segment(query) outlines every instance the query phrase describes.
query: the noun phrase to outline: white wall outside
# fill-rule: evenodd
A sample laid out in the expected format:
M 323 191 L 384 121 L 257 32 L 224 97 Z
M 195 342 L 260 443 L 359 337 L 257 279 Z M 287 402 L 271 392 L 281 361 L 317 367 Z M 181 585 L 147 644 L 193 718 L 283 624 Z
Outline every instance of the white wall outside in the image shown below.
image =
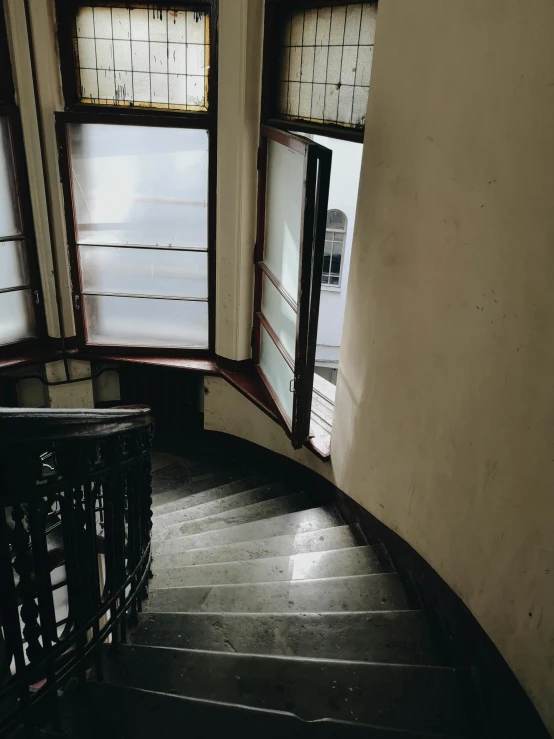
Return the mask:
M 329 200 L 329 209 L 339 209 L 347 216 L 347 229 L 343 257 L 340 283 L 339 287 L 322 285 L 316 353 L 316 366 L 337 368 L 338 364 L 346 297 L 346 292 L 350 263 L 350 256 L 358 190 L 362 152 L 362 144 L 319 136 L 313 136 L 314 141 L 332 150 L 333 154 Z

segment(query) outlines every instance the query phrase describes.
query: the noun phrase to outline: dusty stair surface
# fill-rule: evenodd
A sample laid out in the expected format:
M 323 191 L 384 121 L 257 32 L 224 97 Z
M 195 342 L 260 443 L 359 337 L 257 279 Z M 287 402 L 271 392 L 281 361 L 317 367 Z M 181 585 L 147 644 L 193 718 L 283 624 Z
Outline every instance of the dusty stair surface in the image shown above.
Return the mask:
M 440 656 L 426 614 L 410 601 L 388 558 L 364 541 L 359 532 L 346 526 L 335 508 L 318 497 L 317 490 L 303 488 L 279 475 L 279 469 L 262 469 L 206 452 L 187 457 L 158 452 L 153 454 L 153 573 L 148 598 L 127 643 L 106 652 L 103 682 L 92 680 L 83 696 L 73 699 L 73 732 L 76 736 L 151 737 L 156 733 L 213 737 L 223 726 L 247 735 L 320 737 L 355 736 L 388 739 L 474 736 L 468 727 L 457 673 Z

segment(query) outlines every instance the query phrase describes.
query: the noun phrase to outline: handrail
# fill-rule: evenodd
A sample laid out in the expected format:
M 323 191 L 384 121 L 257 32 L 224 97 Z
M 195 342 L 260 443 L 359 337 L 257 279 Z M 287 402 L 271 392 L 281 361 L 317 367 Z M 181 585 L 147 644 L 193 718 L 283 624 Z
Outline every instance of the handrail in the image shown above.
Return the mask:
M 93 438 L 121 433 L 131 428 L 150 425 L 152 421 L 149 407 L 136 405 L 105 409 L 60 409 L 38 408 L 0 408 L 0 442 L 8 441 L 25 443 L 30 440 L 72 438 L 76 437 Z
M 73 675 L 83 680 L 87 669 L 94 665 L 98 679 L 102 678 L 102 656 L 106 639 L 115 644 L 126 639 L 127 625 L 141 608 L 150 574 L 151 506 L 150 454 L 153 426 L 149 408 L 142 405 L 98 410 L 64 409 L 0 409 L 0 617 L 6 652 L 0 668 L 0 735 L 22 722 L 31 734 L 36 703 L 50 704 L 51 729 L 59 730 L 57 690 Z M 63 583 L 52 584 L 52 573 L 64 571 Z

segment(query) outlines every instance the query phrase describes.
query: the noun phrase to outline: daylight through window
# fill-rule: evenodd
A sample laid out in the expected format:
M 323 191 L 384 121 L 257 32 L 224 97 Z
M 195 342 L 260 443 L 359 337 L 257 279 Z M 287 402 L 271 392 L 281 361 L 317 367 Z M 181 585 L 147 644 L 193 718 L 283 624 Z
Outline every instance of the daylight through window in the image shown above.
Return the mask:
M 80 101 L 86 103 L 146 107 L 190 111 L 207 111 L 209 56 L 209 17 L 206 12 L 191 10 L 178 10 L 171 7 L 122 5 L 114 4 L 110 7 L 84 6 L 78 9 L 75 22 L 73 42 L 78 79 Z
M 373 2 L 294 10 L 287 18 L 283 31 L 279 73 L 278 114 L 290 120 L 303 120 L 314 123 L 338 124 L 354 128 L 364 128 L 367 107 L 376 24 L 377 4 Z

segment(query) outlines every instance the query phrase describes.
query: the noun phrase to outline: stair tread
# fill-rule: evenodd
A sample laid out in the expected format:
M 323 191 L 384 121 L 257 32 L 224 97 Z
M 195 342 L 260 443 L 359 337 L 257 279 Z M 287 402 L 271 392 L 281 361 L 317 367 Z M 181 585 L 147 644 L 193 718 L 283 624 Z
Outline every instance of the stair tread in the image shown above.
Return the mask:
M 269 482 L 269 480 L 260 476 L 249 476 L 221 485 L 220 485 L 185 496 L 164 504 L 158 505 L 154 510 L 154 521 L 161 520 L 173 513 L 213 501 L 225 498 L 244 491 L 254 489 Z
M 152 488 L 154 494 L 161 493 L 168 489 L 181 485 L 185 485 L 205 477 L 218 473 L 241 469 L 239 465 L 203 462 L 195 462 L 191 464 L 188 460 L 179 459 L 171 464 L 164 466 L 152 473 Z
M 455 670 L 443 667 L 393 665 L 301 659 L 282 657 L 198 652 L 131 645 L 121 645 L 116 659 L 107 659 L 105 663 L 105 679 L 111 683 L 165 692 L 173 691 L 180 695 L 293 713 L 307 721 L 329 718 L 399 729 L 414 729 L 439 732 L 452 736 L 462 736 L 467 728 L 458 691 Z
M 169 481 L 166 487 L 162 490 L 157 492 L 153 491 L 153 513 L 170 503 L 174 503 L 182 499 L 200 492 L 210 490 L 215 487 L 222 486 L 250 476 L 249 473 L 242 470 L 229 470 L 231 471 L 215 472 L 201 476 L 201 478 L 189 481 L 183 484 Z
M 285 533 L 300 533 L 343 524 L 337 512 L 332 506 L 326 506 L 297 511 L 265 520 L 260 520 L 213 531 L 209 531 L 197 534 L 173 538 L 166 541 L 153 542 L 153 552 L 159 554 L 186 550 L 191 549 L 251 540 L 274 536 Z
M 163 570 L 156 565 L 154 577 L 151 583 L 151 588 L 175 587 L 179 586 L 261 582 L 326 578 L 391 571 L 381 565 L 372 547 L 360 546 L 361 547 L 259 559 L 247 562 L 234 562 L 219 564 L 195 565 Z
M 308 509 L 312 504 L 309 497 L 303 493 L 291 493 L 271 499 L 259 502 L 230 511 L 226 511 L 202 518 L 166 527 L 154 532 L 153 537 L 154 542 L 164 541 L 173 538 L 197 534 L 266 519 L 270 519 L 277 516 Z
M 229 585 L 175 587 L 152 590 L 144 606 L 144 612 L 263 612 L 267 613 L 302 612 L 389 610 L 405 609 L 409 607 L 401 582 L 396 574 L 376 574 L 313 580 L 305 580 Z
M 208 517 L 229 511 L 244 508 L 253 504 L 284 496 L 292 492 L 285 483 L 267 483 L 210 501 L 194 503 L 195 496 L 191 496 L 185 499 L 192 504 L 184 509 L 167 513 L 162 516 L 153 518 L 154 533 L 170 527 L 176 528 L 177 524 Z
M 144 613 L 139 615 L 138 623 L 131 636 L 134 644 L 237 653 L 276 655 L 405 664 L 438 665 L 440 661 L 434 647 L 426 612 L 413 610 L 390 612 L 297 613 L 274 614 L 206 613 Z
M 172 553 L 156 555 L 154 563 L 155 570 L 184 566 L 222 563 L 227 562 L 255 560 L 259 558 L 288 555 L 360 546 L 359 542 L 348 526 L 343 525 L 329 528 L 324 528 L 297 534 L 288 534 L 249 541 L 239 542 Z
M 87 690 L 75 698 L 72 710 L 74 717 L 71 734 L 79 739 L 95 739 L 99 736 L 109 739 L 150 739 L 154 736 L 181 736 L 184 726 L 189 734 L 197 739 L 211 739 L 223 729 L 233 735 L 239 735 L 245 739 L 281 739 L 285 736 L 289 739 L 349 739 L 353 737 L 364 739 L 447 739 L 435 733 L 406 732 L 330 720 L 306 722 L 291 714 L 255 708 L 225 704 L 194 698 L 186 698 L 177 695 L 90 681 Z

